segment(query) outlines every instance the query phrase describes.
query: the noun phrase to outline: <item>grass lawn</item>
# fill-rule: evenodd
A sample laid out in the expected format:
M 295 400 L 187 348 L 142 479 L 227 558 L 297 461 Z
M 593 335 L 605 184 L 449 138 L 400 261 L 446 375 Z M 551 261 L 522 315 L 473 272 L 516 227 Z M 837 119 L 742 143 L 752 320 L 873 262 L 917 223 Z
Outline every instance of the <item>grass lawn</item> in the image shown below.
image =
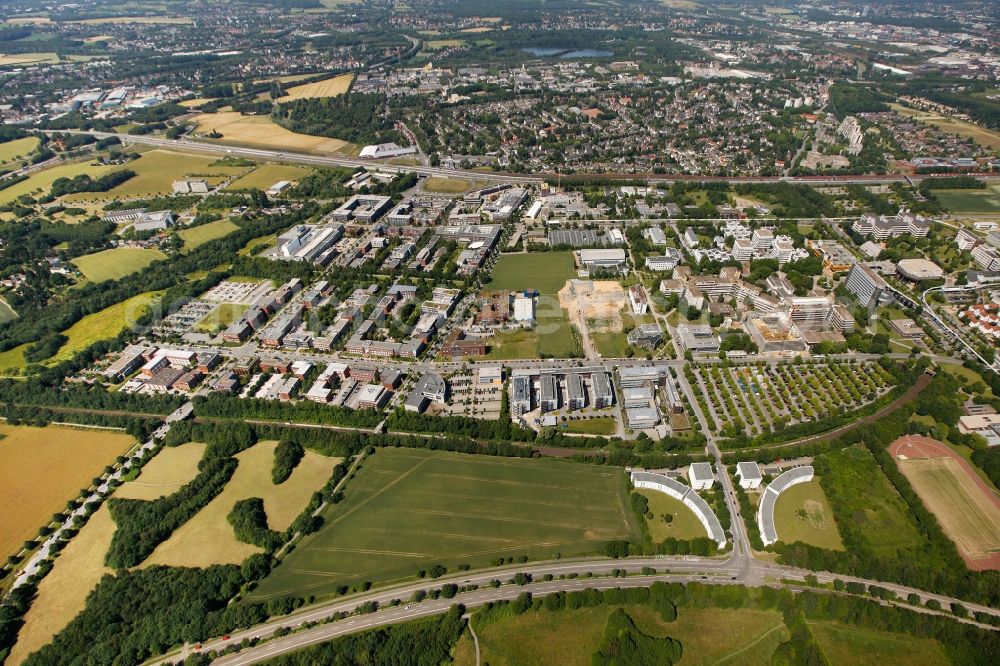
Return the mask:
M 539 307 L 536 311 L 536 329 L 539 335 L 538 354 L 544 356 L 556 358 L 565 358 L 583 355 L 574 329 L 569 320 L 568 313 L 564 308 L 559 308 L 558 315 L 551 313 L 547 315 L 541 306 L 544 299 L 539 299 Z
M 285 96 L 278 98 L 279 103 L 301 99 L 335 97 L 347 92 L 353 80 L 353 74 L 343 74 L 338 76 L 315 82 L 287 88 Z
M 237 455 L 239 465 L 234 475 L 222 492 L 192 518 L 174 532 L 168 540 L 160 544 L 141 566 L 146 567 L 156 565 L 205 567 L 215 564 L 240 564 L 247 556 L 262 551 L 257 547 L 237 540 L 226 518 L 238 500 L 254 497 L 263 498 L 269 527 L 276 530 L 286 530 L 308 503 L 314 491 L 318 491 L 329 479 L 338 460 L 308 451 L 288 480 L 277 486 L 271 481 L 271 473 L 277 441 L 268 441 L 259 443 Z
M 214 334 L 224 329 L 237 320 L 250 306 L 245 304 L 221 303 L 202 320 L 195 325 L 195 330 Z
M 467 180 L 432 176 L 428 178 L 423 185 L 423 189 L 428 192 L 436 193 L 455 194 L 462 193 L 473 187 L 476 184 Z
M 721 663 L 729 659 L 741 665 L 768 664 L 777 646 L 790 635 L 777 611 L 679 608 L 675 622 L 665 623 L 654 610 L 641 605 L 623 607 L 645 634 L 662 637 L 668 636 L 682 642 L 683 656 L 678 663 L 682 666 L 697 666 Z M 600 606 L 569 611 L 531 611 L 477 629 L 483 663 L 493 666 L 519 666 L 559 664 L 563 666 L 589 666 L 593 654 L 598 648 L 609 615 L 615 607 Z M 455 666 L 471 666 L 475 664 L 475 650 L 468 631 L 458 643 L 455 652 Z M 712 632 L 706 628 L 720 628 Z
M 255 169 L 250 173 L 236 180 L 228 186 L 226 190 L 257 189 L 266 190 L 279 181 L 296 181 L 308 175 L 312 170 L 307 168 L 280 164 L 264 164 Z
M 1000 196 L 990 189 L 974 190 L 935 190 L 934 194 L 945 208 L 953 212 L 974 213 L 993 213 L 1000 212 Z
M 572 252 L 546 252 L 542 253 L 514 254 L 501 254 L 492 273 L 492 278 L 487 288 L 491 290 L 508 290 L 513 291 L 529 289 L 535 289 L 554 298 L 569 279 L 576 277 L 576 271 Z
M 72 261 L 88 280 L 92 282 L 102 282 L 107 280 L 118 279 L 143 269 L 155 261 L 167 258 L 164 253 L 156 249 L 121 247 L 105 250 L 76 258 Z
M 830 664 L 850 664 L 854 666 L 878 666 L 894 663 L 910 666 L 942 666 L 950 663 L 942 646 L 937 640 L 874 630 L 851 624 L 844 624 L 832 621 L 809 621 L 809 627 Z
M 598 552 L 606 541 L 639 535 L 628 504 L 626 477 L 621 469 L 596 467 L 557 460 L 497 458 L 413 449 L 381 449 L 363 463 L 355 478 L 345 486 L 345 500 L 324 511 L 325 526 L 305 539 L 249 597 L 253 601 L 292 594 L 330 596 L 338 586 L 367 581 L 375 583 L 411 579 L 421 570 L 439 564 L 453 570 L 457 565 L 485 566 L 496 558 L 526 556 L 537 559 Z
M 135 440 L 128 435 L 97 430 L 73 429 L 52 426 L 43 428 L 0 425 L 0 469 L 5 470 L 0 488 L 2 506 L 17 509 L 0 511 L 0 556 L 16 553 L 27 539 L 34 537 L 41 526 L 48 523 L 54 513 L 65 509 L 65 503 L 79 494 L 80 489 L 88 487 L 92 479 L 134 444 Z
M 604 358 L 622 358 L 626 356 L 628 348 L 628 342 L 625 334 L 621 332 L 590 332 L 590 338 L 598 353 Z
M 565 423 L 564 432 L 570 433 L 607 436 L 615 434 L 617 425 L 615 417 L 597 417 L 597 418 L 578 420 L 572 420 Z
M 653 514 L 653 518 L 647 518 L 647 522 L 653 542 L 658 543 L 670 537 L 681 540 L 688 540 L 707 536 L 706 530 L 692 510 L 679 501 L 664 493 L 649 489 L 639 489 L 635 490 L 649 500 L 649 509 Z M 670 523 L 665 522 L 664 516 L 669 514 L 674 517 Z
M 817 478 L 811 482 L 793 486 L 781 493 L 775 506 L 775 522 L 779 537 L 785 544 L 799 541 L 819 547 L 834 550 L 845 550 L 842 542 L 830 506 Z
M 177 232 L 179 237 L 183 240 L 185 250 L 193 249 L 205 243 L 225 236 L 239 229 L 239 227 L 231 221 L 227 219 L 222 219 L 216 221 L 189 228 L 185 228 L 181 229 Z
M 67 164 L 62 164 L 34 173 L 26 180 L 0 191 L 0 205 L 8 203 L 25 194 L 43 195 L 48 193 L 53 182 L 60 178 L 71 178 L 85 173 L 95 178 L 103 175 L 117 167 L 113 167 L 101 165 L 95 166 L 88 162 L 76 162 Z
M 160 296 L 163 292 L 146 292 L 84 317 L 62 333 L 68 340 L 50 360 L 51 363 L 66 360 L 95 342 L 115 337 L 123 330 L 133 325 L 135 321 L 145 314 L 154 300 Z
M 36 137 L 26 137 L 21 139 L 0 143 L 0 164 L 5 164 L 14 160 L 25 156 L 32 152 L 39 144 L 39 139 Z
M 908 516 L 904 503 L 883 473 L 869 451 L 860 445 L 822 454 L 831 462 L 832 471 L 821 480 L 842 529 L 855 531 L 874 551 L 883 556 L 894 557 L 898 549 L 920 547 L 924 540 Z
M 125 165 L 116 166 L 114 170 L 127 169 L 134 171 L 136 175 L 108 192 L 87 192 L 68 195 L 62 198 L 67 202 L 101 200 L 111 200 L 124 197 L 143 197 L 172 193 L 172 182 L 188 178 L 203 178 L 212 186 L 217 185 L 229 177 L 241 173 L 246 167 L 217 166 L 213 164 L 217 161 L 217 157 L 196 155 L 165 149 L 155 149 L 142 154 L 140 158 Z
M 248 256 L 255 247 L 262 246 L 268 246 L 274 244 L 277 238 L 277 234 L 272 234 L 270 235 L 251 239 L 244 247 L 239 250 L 237 254 L 240 256 Z
M 274 123 L 269 116 L 246 116 L 234 111 L 220 111 L 220 112 L 195 116 L 191 121 L 197 124 L 196 132 L 205 136 L 215 130 L 223 136 L 218 139 L 208 139 L 214 142 L 274 150 L 282 150 L 321 154 L 335 154 L 351 145 L 341 140 L 294 133 Z
M 537 357 L 539 338 L 537 331 L 531 330 L 520 330 L 516 331 L 503 332 L 493 337 L 490 342 L 490 349 L 486 357 L 487 359 L 498 360 L 532 359 Z

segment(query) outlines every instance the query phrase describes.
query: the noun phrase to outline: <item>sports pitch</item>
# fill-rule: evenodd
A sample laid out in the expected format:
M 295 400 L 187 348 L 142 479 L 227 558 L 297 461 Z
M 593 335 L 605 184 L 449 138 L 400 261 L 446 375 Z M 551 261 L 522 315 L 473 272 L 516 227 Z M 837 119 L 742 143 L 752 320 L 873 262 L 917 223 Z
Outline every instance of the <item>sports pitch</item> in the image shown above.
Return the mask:
M 487 288 L 491 290 L 514 290 L 534 289 L 554 297 L 563 287 L 568 280 L 576 276 L 573 252 L 545 252 L 543 253 L 513 254 L 501 255 L 492 273 L 492 279 Z
M 304 539 L 273 573 L 248 597 L 253 600 L 290 595 L 327 597 L 340 586 L 366 581 L 387 582 L 408 579 L 438 563 L 452 570 L 458 565 L 486 566 L 499 557 L 551 558 L 558 552 L 562 557 L 598 552 L 606 541 L 638 536 L 638 527 L 628 506 L 626 477 L 621 470 L 558 461 L 487 457 L 412 449 L 382 449 L 363 462 L 355 477 L 345 485 L 345 499 L 324 511 L 325 527 Z

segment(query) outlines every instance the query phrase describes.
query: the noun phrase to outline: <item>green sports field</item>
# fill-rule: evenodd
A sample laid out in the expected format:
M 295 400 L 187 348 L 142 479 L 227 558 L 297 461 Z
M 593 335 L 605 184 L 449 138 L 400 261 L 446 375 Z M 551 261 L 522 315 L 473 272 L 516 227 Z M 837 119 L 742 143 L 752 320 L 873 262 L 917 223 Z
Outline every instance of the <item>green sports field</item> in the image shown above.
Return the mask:
M 515 459 L 410 449 L 381 449 L 363 463 L 357 474 L 345 487 L 345 500 L 325 510 L 323 529 L 305 538 L 274 572 L 248 597 L 252 600 L 290 595 L 323 597 L 332 595 L 338 586 L 367 581 L 375 583 L 409 579 L 439 563 L 453 571 L 458 565 L 487 566 L 496 558 L 526 556 L 537 559 L 596 553 L 607 541 L 639 536 L 628 502 L 626 477 L 622 469 L 591 466 L 556 460 Z
M 161 251 L 154 249 L 120 247 L 82 256 L 72 261 L 90 282 L 102 282 L 108 280 L 121 278 L 144 268 L 155 261 L 167 258 Z
M 555 297 L 569 279 L 576 277 L 576 271 L 572 252 L 543 252 L 523 254 L 502 254 L 492 272 L 492 279 L 488 286 L 490 290 L 515 290 L 533 289 Z

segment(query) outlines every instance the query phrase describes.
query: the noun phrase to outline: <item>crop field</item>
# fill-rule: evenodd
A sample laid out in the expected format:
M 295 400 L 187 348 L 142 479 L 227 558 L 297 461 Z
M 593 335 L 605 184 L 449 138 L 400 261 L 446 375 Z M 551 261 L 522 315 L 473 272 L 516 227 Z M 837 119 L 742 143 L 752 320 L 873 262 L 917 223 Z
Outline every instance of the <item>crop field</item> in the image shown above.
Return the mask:
M 347 92 L 353 80 L 353 74 L 344 74 L 332 78 L 292 87 L 285 90 L 287 94 L 277 100 L 279 103 L 301 99 L 335 97 Z
M 929 511 L 934 514 L 946 535 L 954 542 L 970 568 L 978 570 L 989 569 L 1000 569 L 1000 502 L 986 483 L 977 476 L 971 466 L 944 444 L 925 437 L 907 436 L 890 445 L 890 451 L 899 467 Z
M 149 307 L 162 292 L 146 292 L 84 317 L 64 332 L 67 340 L 51 360 L 55 362 L 66 360 L 95 342 L 115 337 L 124 329 L 131 326 L 148 311 Z
M 290 477 L 282 484 L 276 485 L 270 480 L 277 441 L 259 443 L 237 455 L 239 465 L 235 473 L 222 492 L 164 542 L 159 545 L 142 566 L 162 565 L 171 566 L 205 567 L 215 564 L 240 564 L 247 556 L 262 551 L 257 547 L 237 540 L 226 518 L 238 500 L 254 497 L 262 497 L 270 528 L 280 531 L 286 529 L 308 504 L 313 492 L 318 491 L 329 479 L 338 459 L 330 458 L 308 451 Z
M 193 249 L 205 243 L 225 236 L 239 229 L 239 227 L 231 221 L 227 219 L 223 219 L 189 228 L 182 228 L 177 232 L 179 237 L 183 240 L 185 250 Z
M 134 443 L 134 439 L 128 435 L 96 430 L 72 429 L 55 426 L 39 427 L 0 425 L 0 470 L 5 470 L 0 485 L 0 505 L 7 508 L 0 512 L 0 553 L 4 556 L 18 552 L 24 541 L 35 536 L 41 526 L 48 523 L 54 513 L 64 510 L 67 501 L 74 498 L 119 455 L 124 454 Z
M 782 492 L 775 506 L 775 523 L 779 536 L 784 543 L 791 543 L 799 541 L 825 549 L 843 551 L 844 547 L 835 522 L 833 512 L 818 480 L 814 478 L 812 482 L 795 485 Z
M 534 289 L 554 297 L 562 288 L 569 279 L 576 277 L 573 252 L 545 252 L 543 253 L 515 254 L 502 254 L 492 272 L 492 279 L 488 285 L 489 290 L 508 290 L 512 291 Z
M 837 363 L 817 364 L 733 367 L 695 366 L 696 390 L 706 397 L 709 411 L 719 431 L 727 430 L 731 434 L 742 432 L 755 435 L 780 429 L 785 426 L 823 418 L 862 407 L 891 390 L 891 376 L 876 363 Z
M 654 636 L 668 636 L 681 642 L 683 653 L 679 666 L 696 666 L 720 664 L 731 658 L 732 662 L 749 666 L 769 664 L 776 647 L 790 635 L 777 611 L 682 608 L 678 609 L 678 618 L 672 622 L 665 622 L 648 606 L 632 605 L 623 607 L 642 632 Z M 497 666 L 546 666 L 550 664 L 565 666 L 590 666 L 592 654 L 598 649 L 609 616 L 615 607 L 600 606 L 569 611 L 533 611 L 492 623 L 477 630 L 482 662 Z M 455 666 L 473 666 L 476 662 L 475 646 L 467 631 L 455 648 Z M 706 627 L 725 627 L 725 631 L 706 631 Z
M 96 178 L 118 167 L 99 165 L 95 166 L 88 162 L 76 162 L 68 164 L 63 164 L 34 173 L 26 180 L 0 191 L 0 205 L 8 203 L 25 194 L 47 194 L 53 182 L 62 177 L 71 178 L 84 173 Z
M 861 446 L 855 446 L 822 454 L 816 460 L 823 459 L 829 463 L 830 471 L 821 478 L 823 489 L 832 506 L 842 533 L 853 532 L 875 552 L 882 556 L 895 557 L 899 549 L 920 547 L 925 541 L 909 517 L 904 502 L 886 477 L 869 451 Z
M 559 552 L 563 557 L 599 551 L 607 540 L 626 538 L 638 532 L 628 505 L 626 477 L 621 470 L 556 461 L 485 457 L 414 449 L 381 449 L 362 464 L 354 479 L 345 486 L 345 500 L 324 512 L 325 526 L 305 539 L 249 598 L 263 599 L 291 594 L 329 596 L 340 586 L 364 581 L 388 582 L 408 579 L 437 564 L 451 568 L 461 564 L 485 565 L 500 557 L 550 558 Z
M 861 626 L 830 621 L 809 621 L 809 627 L 830 664 L 850 664 L 854 666 L 880 666 L 891 663 L 906 664 L 910 666 L 944 666 L 950 663 L 942 646 L 937 640 L 869 629 Z
M 215 166 L 216 158 L 163 149 L 156 149 L 144 153 L 138 159 L 115 168 L 133 170 L 136 175 L 108 192 L 94 192 L 78 193 L 65 196 L 63 200 L 68 202 L 102 200 L 110 200 L 123 197 L 141 197 L 172 193 L 173 181 L 188 178 L 203 178 L 212 186 L 217 185 L 227 178 L 245 171 L 246 167 Z
M 213 131 L 219 132 L 223 137 L 211 140 L 224 144 L 239 145 L 272 150 L 285 150 L 327 155 L 341 152 L 348 149 L 352 145 L 341 140 L 295 133 L 273 123 L 269 116 L 243 116 L 238 112 L 230 111 L 197 115 L 191 120 L 197 124 L 197 132 L 206 135 Z
M 279 181 L 297 181 L 310 173 L 311 169 L 295 166 L 279 164 L 265 164 L 258 167 L 248 174 L 236 180 L 227 187 L 228 190 L 257 189 L 266 190 Z
M 679 501 L 662 492 L 648 489 L 639 489 L 635 491 L 647 498 L 649 509 L 653 514 L 652 518 L 646 518 L 653 543 L 658 543 L 670 537 L 680 540 L 689 540 L 706 536 L 705 529 L 692 510 Z M 669 523 L 665 520 L 666 514 L 673 517 Z
M 155 261 L 165 259 L 166 255 L 156 249 L 120 247 L 102 251 L 76 258 L 72 261 L 86 278 L 92 282 L 102 282 L 107 280 L 118 279 L 143 269 Z
M 1000 212 L 1000 195 L 991 189 L 983 190 L 935 190 L 934 194 L 945 208 L 953 212 L 966 213 L 995 213 Z
M 39 139 L 36 137 L 26 137 L 21 139 L 0 143 L 0 164 L 5 164 L 26 156 L 34 150 L 39 145 Z

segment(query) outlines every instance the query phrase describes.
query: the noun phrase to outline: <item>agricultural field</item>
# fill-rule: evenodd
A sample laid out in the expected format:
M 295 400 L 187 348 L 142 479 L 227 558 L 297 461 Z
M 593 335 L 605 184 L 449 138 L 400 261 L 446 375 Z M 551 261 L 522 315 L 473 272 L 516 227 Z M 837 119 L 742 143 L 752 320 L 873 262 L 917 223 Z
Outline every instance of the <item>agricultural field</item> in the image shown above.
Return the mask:
M 907 436 L 893 443 L 889 449 L 899 468 L 925 505 L 936 517 L 946 535 L 953 541 L 970 568 L 978 570 L 987 569 L 1000 569 L 1000 500 L 992 493 L 989 485 L 978 477 L 971 466 L 944 444 L 925 437 Z
M 185 250 L 193 249 L 205 243 L 225 236 L 239 229 L 239 227 L 231 221 L 227 219 L 223 219 L 189 228 L 183 228 L 177 231 L 179 237 L 183 240 Z
M 96 178 L 120 167 L 101 165 L 95 165 L 89 162 L 75 162 L 73 163 L 63 164 L 34 173 L 26 180 L 0 191 L 0 205 L 8 203 L 26 194 L 39 195 L 48 194 L 53 182 L 60 178 L 71 178 L 83 174 Z
M 4 425 L 0 426 L 0 469 L 6 470 L 0 488 L 0 501 L 6 509 L 0 513 L 0 552 L 4 556 L 18 552 L 24 541 L 37 535 L 38 529 L 49 522 L 53 514 L 66 508 L 66 502 L 78 496 L 81 489 L 89 486 L 93 478 L 101 474 L 105 466 L 114 462 L 116 457 L 127 452 L 136 443 L 130 435 L 96 430 L 74 429 L 51 426 L 42 428 Z
M 279 164 L 263 164 L 258 167 L 248 174 L 236 180 L 228 186 L 226 190 L 241 190 L 256 189 L 266 190 L 279 181 L 297 181 L 310 173 L 311 169 L 296 166 Z
M 346 93 L 350 88 L 353 78 L 353 74 L 345 74 L 331 78 L 285 89 L 286 95 L 277 99 L 279 103 L 301 99 L 334 97 Z
M 947 210 L 957 213 L 1000 213 L 1000 194 L 991 188 L 982 190 L 935 190 L 934 195 Z
M 220 494 L 156 548 L 142 566 L 146 567 L 155 565 L 205 567 L 215 564 L 238 564 L 251 554 L 261 552 L 260 548 L 237 540 L 227 518 L 235 503 L 244 498 L 259 497 L 263 499 L 269 527 L 275 530 L 285 530 L 309 503 L 313 492 L 318 491 L 329 479 L 338 460 L 307 451 L 289 479 L 277 486 L 270 480 L 277 441 L 259 443 L 237 455 L 239 465 L 234 475 Z
M 632 605 L 623 607 L 642 632 L 654 636 L 668 636 L 681 642 L 683 653 L 679 666 L 697 666 L 717 664 L 738 656 L 732 663 L 751 665 L 767 665 L 778 645 L 790 636 L 781 616 L 777 611 L 679 608 L 677 620 L 665 623 L 655 611 L 645 606 Z M 609 616 L 616 606 L 599 606 L 568 611 L 532 611 L 477 628 L 482 663 L 498 666 L 527 666 L 555 664 L 566 666 L 590 666 L 592 654 L 597 650 Z M 455 648 L 455 666 L 473 666 L 476 662 L 475 646 L 467 631 Z M 706 627 L 726 627 L 725 631 L 706 631 Z
M 167 258 L 164 253 L 156 249 L 120 247 L 99 252 L 75 258 L 72 262 L 89 281 L 97 283 L 108 280 L 119 279 L 145 268 L 155 261 Z
M 124 329 L 130 327 L 147 312 L 152 303 L 160 296 L 162 292 L 146 292 L 84 317 L 62 333 L 68 339 L 49 362 L 58 362 L 70 359 L 75 354 L 85 349 L 95 342 L 115 337 Z
M 512 291 L 534 289 L 544 294 L 555 296 L 563 287 L 567 280 L 576 277 L 574 258 L 572 252 L 544 252 L 545 253 L 513 254 L 502 254 L 492 272 L 492 278 L 487 287 L 491 290 L 508 290 Z
M 174 493 L 198 474 L 198 465 L 207 447 L 204 443 L 187 443 L 179 446 L 165 447 L 151 460 L 142 467 L 139 476 L 125 484 L 115 491 L 115 497 L 131 499 L 153 500 Z
M 39 139 L 36 137 L 27 137 L 10 141 L 4 143 L 0 143 L 0 164 L 6 164 L 15 160 L 26 156 L 36 149 L 39 144 Z
M 834 514 L 817 478 L 810 482 L 792 486 L 781 493 L 775 505 L 775 525 L 781 540 L 785 543 L 801 542 L 825 549 L 843 551 L 844 547 L 834 520 Z
M 854 666 L 880 666 L 891 663 L 904 663 L 910 666 L 944 666 L 951 663 L 942 645 L 935 639 L 915 637 L 907 634 L 897 634 L 870 629 L 860 626 L 830 621 L 810 621 L 808 626 L 830 664 L 850 664 Z
M 63 201 L 70 202 L 101 200 L 112 200 L 125 197 L 144 197 L 172 193 L 172 182 L 188 178 L 203 178 L 212 186 L 218 185 L 225 180 L 246 170 L 244 167 L 215 166 L 216 158 L 201 156 L 165 149 L 155 149 L 142 154 L 140 158 L 115 168 L 133 170 L 136 175 L 108 192 L 88 192 L 72 194 L 63 197 Z
M 74 24 L 89 25 L 114 24 L 190 24 L 194 21 L 188 17 L 148 16 L 134 16 L 120 17 L 111 17 L 87 19 L 65 22 Z
M 692 367 L 698 384 L 695 390 L 706 397 L 710 414 L 719 430 L 733 434 L 744 432 L 751 436 L 778 430 L 785 426 L 820 419 L 860 408 L 882 396 L 892 389 L 891 376 L 875 362 L 862 364 L 837 362 L 826 364 L 786 364 L 736 367 L 704 366 Z
M 5 54 L 0 54 L 0 68 L 5 67 L 11 67 L 27 65 L 36 65 L 57 63 L 59 59 L 57 54 L 53 52 L 47 53 L 29 53 L 13 54 L 9 55 Z
M 325 527 L 302 540 L 285 561 L 248 596 L 254 600 L 289 595 L 331 596 L 339 586 L 366 581 L 391 582 L 414 578 L 419 569 L 429 569 L 437 564 L 453 569 L 459 564 L 485 565 L 501 557 L 549 558 L 560 552 L 563 557 L 598 552 L 606 541 L 639 534 L 628 503 L 626 478 L 622 471 L 560 461 L 486 457 L 413 449 L 380 449 L 362 464 L 354 479 L 345 486 L 345 500 L 324 511 Z
M 191 120 L 197 124 L 197 133 L 205 135 L 215 131 L 221 134 L 221 138 L 211 140 L 221 143 L 273 150 L 292 151 L 328 155 L 342 152 L 351 148 L 351 144 L 341 140 L 295 133 L 273 123 L 269 116 L 244 116 L 237 112 L 231 111 L 197 115 Z
M 822 472 L 821 485 L 833 509 L 843 536 L 853 533 L 874 552 L 884 557 L 895 557 L 900 549 L 919 548 L 925 541 L 909 516 L 904 502 L 886 477 L 869 450 L 859 445 L 822 454 L 815 461 L 830 469 Z
M 705 528 L 691 509 L 686 506 L 680 501 L 664 493 L 649 489 L 637 489 L 636 492 L 647 498 L 649 510 L 653 514 L 652 518 L 646 518 L 651 538 L 654 543 L 659 543 L 668 538 L 674 538 L 680 540 L 690 540 L 706 536 Z M 671 516 L 670 523 L 664 519 L 667 515 Z
M 246 304 L 220 303 L 209 315 L 195 325 L 194 330 L 215 334 L 224 329 L 234 322 L 250 307 Z

